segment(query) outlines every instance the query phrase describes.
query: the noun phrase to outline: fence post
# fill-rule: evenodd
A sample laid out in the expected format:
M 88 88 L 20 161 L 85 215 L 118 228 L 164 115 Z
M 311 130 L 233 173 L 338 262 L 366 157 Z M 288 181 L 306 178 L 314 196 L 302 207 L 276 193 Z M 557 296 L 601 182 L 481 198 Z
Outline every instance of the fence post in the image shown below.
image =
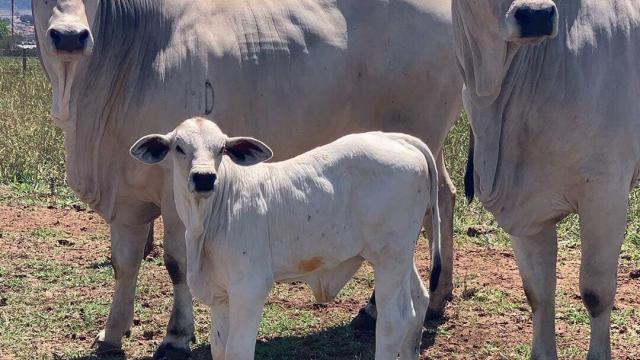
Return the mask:
M 23 74 L 25 74 L 27 70 L 27 63 L 26 50 L 24 47 L 22 50 L 22 62 Z

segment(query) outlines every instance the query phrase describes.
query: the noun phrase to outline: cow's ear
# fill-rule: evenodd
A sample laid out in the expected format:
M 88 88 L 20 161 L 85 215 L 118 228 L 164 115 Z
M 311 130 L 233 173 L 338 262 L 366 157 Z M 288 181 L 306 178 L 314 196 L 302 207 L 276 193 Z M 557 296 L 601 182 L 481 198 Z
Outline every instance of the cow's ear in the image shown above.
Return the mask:
M 268 160 L 273 156 L 273 152 L 267 145 L 256 139 L 248 137 L 234 137 L 226 139 L 224 151 L 236 164 L 244 166 L 250 166 Z
M 140 161 L 147 164 L 155 164 L 163 160 L 166 156 L 170 149 L 170 141 L 169 136 L 157 134 L 151 134 L 141 138 L 131 147 L 130 152 L 131 156 Z

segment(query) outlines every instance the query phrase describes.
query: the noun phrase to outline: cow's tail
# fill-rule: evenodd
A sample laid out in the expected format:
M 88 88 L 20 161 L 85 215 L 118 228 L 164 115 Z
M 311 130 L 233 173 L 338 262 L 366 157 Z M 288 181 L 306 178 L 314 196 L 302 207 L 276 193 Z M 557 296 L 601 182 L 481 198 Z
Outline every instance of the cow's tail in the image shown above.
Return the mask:
M 474 146 L 475 144 L 474 135 L 470 125 L 469 127 L 469 144 L 467 161 L 466 168 L 464 176 L 464 181 L 465 195 L 469 205 L 473 200 L 475 194 L 474 179 Z
M 428 186 L 430 193 L 430 207 L 432 222 L 431 247 L 431 252 L 432 264 L 430 276 L 429 289 L 430 293 L 434 292 L 438 286 L 440 275 L 442 268 L 441 245 L 440 217 L 438 203 L 438 174 L 435 160 L 431 151 L 423 141 L 413 137 L 407 137 L 410 144 L 422 152 L 426 160 L 428 167 Z

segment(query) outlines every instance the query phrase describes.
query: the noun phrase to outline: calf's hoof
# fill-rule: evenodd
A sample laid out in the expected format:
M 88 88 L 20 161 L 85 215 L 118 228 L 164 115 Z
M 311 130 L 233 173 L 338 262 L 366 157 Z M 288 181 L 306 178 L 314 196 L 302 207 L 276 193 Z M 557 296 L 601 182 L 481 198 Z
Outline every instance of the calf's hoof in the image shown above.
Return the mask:
M 153 357 L 153 360 L 187 360 L 191 359 L 191 353 L 190 349 L 186 348 L 179 348 L 169 343 L 165 343 L 160 346 L 156 351 Z
M 351 321 L 350 326 L 354 329 L 361 331 L 375 331 L 376 325 L 376 319 L 367 313 L 363 307 L 359 312 L 357 316 Z

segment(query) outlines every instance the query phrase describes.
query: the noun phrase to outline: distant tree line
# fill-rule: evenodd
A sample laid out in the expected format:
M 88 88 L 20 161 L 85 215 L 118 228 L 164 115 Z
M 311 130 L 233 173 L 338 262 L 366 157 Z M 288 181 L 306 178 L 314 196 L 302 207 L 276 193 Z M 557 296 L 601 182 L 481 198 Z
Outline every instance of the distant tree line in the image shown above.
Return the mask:
M 0 19 L 0 49 L 9 49 L 13 48 L 15 44 L 19 44 L 26 40 L 22 35 L 17 34 L 11 37 L 11 22 L 7 19 Z M 28 23 L 29 21 L 33 22 L 33 17 L 30 15 L 24 15 L 19 17 L 22 22 Z M 21 18 L 25 17 L 25 19 Z
M 33 16 L 31 15 L 20 15 L 19 18 L 22 23 L 33 25 Z
M 0 19 L 0 40 L 2 40 L 10 37 L 11 35 L 10 23 L 9 20 L 5 19 Z

